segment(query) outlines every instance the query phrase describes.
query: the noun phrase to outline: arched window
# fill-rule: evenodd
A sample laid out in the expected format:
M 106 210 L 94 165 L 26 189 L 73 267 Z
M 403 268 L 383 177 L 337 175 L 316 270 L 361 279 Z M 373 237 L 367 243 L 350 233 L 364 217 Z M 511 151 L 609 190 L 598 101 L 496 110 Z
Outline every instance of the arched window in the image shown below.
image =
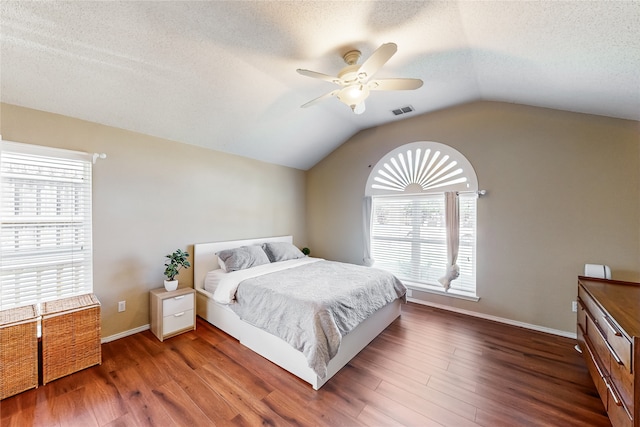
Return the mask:
M 472 297 L 476 297 L 476 215 L 478 184 L 475 172 L 469 161 L 458 151 L 442 143 L 421 141 L 404 145 L 393 150 L 383 157 L 373 168 L 367 181 L 365 211 L 369 225 L 367 246 L 370 251 L 366 258 L 371 258 L 375 266 L 392 272 L 404 282 L 419 289 L 445 290 L 451 293 Z M 452 280 L 443 280 L 452 268 L 459 276 Z M 446 193 L 449 193 L 449 215 L 454 215 L 453 205 L 458 215 L 447 217 Z M 458 255 L 452 263 L 451 253 Z M 452 227 L 452 217 L 458 225 Z

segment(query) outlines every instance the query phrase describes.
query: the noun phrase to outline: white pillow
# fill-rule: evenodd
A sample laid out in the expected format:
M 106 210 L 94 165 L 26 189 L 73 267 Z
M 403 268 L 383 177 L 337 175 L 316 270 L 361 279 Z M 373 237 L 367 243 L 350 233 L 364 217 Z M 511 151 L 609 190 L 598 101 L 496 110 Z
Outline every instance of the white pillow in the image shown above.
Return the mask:
M 305 256 L 296 246 L 290 243 L 286 242 L 268 242 L 270 243 L 265 243 L 261 246 L 271 262 L 276 262 L 289 260 L 294 259 L 304 258 Z
M 229 272 L 241 270 L 264 264 L 269 264 L 270 261 L 267 255 L 259 245 L 250 245 L 221 251 L 216 254 L 224 263 L 225 267 L 225 271 Z

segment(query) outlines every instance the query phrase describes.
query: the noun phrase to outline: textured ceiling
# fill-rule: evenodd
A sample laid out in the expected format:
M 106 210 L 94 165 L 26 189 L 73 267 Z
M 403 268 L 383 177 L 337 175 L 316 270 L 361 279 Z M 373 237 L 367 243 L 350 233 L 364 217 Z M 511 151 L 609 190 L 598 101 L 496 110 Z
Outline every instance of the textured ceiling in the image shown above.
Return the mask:
M 488 2 L 455 1 L 447 2 L 325 2 L 238 2 L 139 1 L 14 2 L 3 0 L 0 5 L 1 56 L 0 71 L 2 102 L 52 112 L 301 169 L 308 169 L 358 131 L 397 119 L 390 110 L 411 104 L 419 114 L 474 100 L 495 100 L 640 120 L 640 2 L 582 1 Z M 348 107 L 332 98 L 304 110 L 298 106 L 335 88 L 334 84 L 296 74 L 297 67 L 334 75 L 345 65 L 340 55 L 353 48 L 361 50 L 365 59 L 384 42 L 396 42 L 399 50 L 375 76 L 421 78 L 425 86 L 415 91 L 373 92 L 367 101 L 367 112 L 355 116 Z

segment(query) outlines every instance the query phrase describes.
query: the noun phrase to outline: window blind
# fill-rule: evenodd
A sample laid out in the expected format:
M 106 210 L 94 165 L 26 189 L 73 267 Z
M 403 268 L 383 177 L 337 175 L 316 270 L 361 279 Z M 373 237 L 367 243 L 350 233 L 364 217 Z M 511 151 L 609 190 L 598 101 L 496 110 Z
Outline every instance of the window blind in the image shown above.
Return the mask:
M 92 162 L 89 154 L 3 141 L 0 146 L 0 310 L 70 296 L 92 292 L 92 192 Z
M 400 279 L 420 284 L 440 286 L 437 280 L 445 274 L 447 262 L 447 249 L 444 193 L 431 193 L 406 196 L 376 196 L 372 201 L 371 251 L 376 267 L 391 271 Z M 460 246 L 457 264 L 460 268 L 460 276 L 451 283 L 451 288 L 475 294 L 475 266 L 476 196 L 461 194 L 459 199 L 460 203 Z

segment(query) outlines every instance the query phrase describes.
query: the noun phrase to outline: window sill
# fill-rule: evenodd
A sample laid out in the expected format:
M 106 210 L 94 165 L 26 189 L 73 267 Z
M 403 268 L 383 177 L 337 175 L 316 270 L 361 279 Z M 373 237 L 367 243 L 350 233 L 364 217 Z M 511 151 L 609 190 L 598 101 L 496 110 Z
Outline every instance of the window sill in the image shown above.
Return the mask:
M 420 284 L 418 283 L 407 281 L 402 281 L 408 289 L 423 292 L 444 296 L 466 300 L 476 302 L 480 299 L 477 295 L 462 291 L 453 289 L 446 291 L 441 287 L 433 285 Z M 406 296 L 411 297 L 410 293 Z

